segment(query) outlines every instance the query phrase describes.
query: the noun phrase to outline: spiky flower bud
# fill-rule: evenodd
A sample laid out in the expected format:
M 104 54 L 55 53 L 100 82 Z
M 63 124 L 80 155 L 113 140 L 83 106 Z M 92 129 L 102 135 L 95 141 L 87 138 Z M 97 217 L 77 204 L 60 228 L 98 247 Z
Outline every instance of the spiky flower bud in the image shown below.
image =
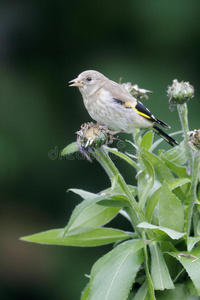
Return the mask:
M 195 148 L 195 149 L 200 151 L 200 129 L 198 130 L 195 129 L 195 130 L 188 132 L 189 138 L 189 140 L 193 148 Z
M 92 153 L 92 148 L 96 148 L 100 147 L 105 144 L 110 144 L 113 142 L 113 138 L 112 131 L 108 130 L 107 127 L 95 124 L 93 122 L 89 123 L 85 123 L 81 125 L 81 129 L 75 133 L 77 133 L 77 144 L 79 149 L 85 156 L 90 162 L 92 160 L 91 159 L 88 154 L 88 153 Z
M 178 82 L 178 80 L 176 79 L 174 79 L 172 85 L 170 86 L 168 86 L 167 95 L 168 96 L 170 105 L 173 106 L 173 104 L 182 104 L 189 100 L 193 98 L 194 94 L 194 87 L 187 82 L 181 81 L 183 82 Z M 172 102 L 174 103 L 171 103 Z

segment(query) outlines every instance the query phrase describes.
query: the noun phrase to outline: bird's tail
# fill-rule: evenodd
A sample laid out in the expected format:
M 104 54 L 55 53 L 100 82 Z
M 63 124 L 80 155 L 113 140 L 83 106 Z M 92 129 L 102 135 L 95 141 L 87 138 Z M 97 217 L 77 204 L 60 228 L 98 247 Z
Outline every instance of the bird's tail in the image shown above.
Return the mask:
M 156 133 L 160 136 L 168 143 L 172 146 L 178 145 L 178 142 L 171 137 L 167 134 L 161 129 L 157 126 L 155 124 L 153 127 L 154 132 Z

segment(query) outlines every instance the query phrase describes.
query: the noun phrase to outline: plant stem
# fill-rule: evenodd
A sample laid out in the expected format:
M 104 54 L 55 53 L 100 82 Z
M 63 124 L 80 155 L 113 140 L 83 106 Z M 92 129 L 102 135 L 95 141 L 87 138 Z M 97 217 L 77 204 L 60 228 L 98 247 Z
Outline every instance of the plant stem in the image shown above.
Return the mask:
M 196 192 L 198 180 L 199 174 L 200 161 L 200 157 L 199 153 L 195 150 L 194 151 L 194 156 L 192 169 L 191 180 L 191 194 L 188 209 L 188 211 L 186 223 L 186 231 L 189 238 L 190 233 L 192 217 L 193 213 L 193 209 L 196 199 Z
M 185 268 L 182 268 L 181 270 L 174 279 L 173 282 L 175 284 L 177 280 L 178 280 L 180 276 L 185 270 Z
M 139 206 L 142 208 L 144 208 L 144 207 L 146 200 L 147 197 L 144 192 L 144 187 L 146 183 L 145 172 L 142 172 L 141 171 L 145 169 L 141 155 L 140 149 L 141 141 L 141 130 L 139 129 L 135 129 L 133 132 L 133 139 L 136 151 L 138 162 L 138 172 L 136 176 L 137 177 L 138 187 Z M 141 173 L 140 175 L 140 171 Z
M 154 290 L 154 288 L 151 276 L 150 274 L 148 264 L 149 266 L 148 258 L 147 245 L 145 245 L 143 249 L 144 255 L 144 263 L 146 275 L 148 285 L 148 289 L 150 297 L 151 300 L 156 300 Z M 142 238 L 145 243 L 146 238 L 145 231 L 142 231 Z
M 107 153 L 104 148 L 105 147 L 100 147 L 102 148 L 95 149 L 96 154 L 97 154 L 100 159 L 100 161 L 98 158 L 98 160 L 105 169 L 105 167 L 106 164 L 106 167 L 108 169 L 112 172 L 114 176 L 118 176 L 118 182 L 120 186 L 128 198 L 129 200 L 129 202 L 132 208 L 132 212 L 131 216 L 130 216 L 135 230 L 138 232 L 140 232 L 139 231 L 137 227 L 138 224 L 144 221 L 146 221 L 145 217 L 141 209 L 140 209 L 136 200 L 130 191 L 124 179 Z
M 192 151 L 189 144 L 189 138 L 188 134 L 189 130 L 188 119 L 188 113 L 187 104 L 185 103 L 183 104 L 177 104 L 177 108 L 179 116 L 181 122 L 182 128 L 184 135 L 185 150 L 188 158 L 188 163 L 190 170 L 190 174 L 192 174 L 193 158 Z
M 189 138 L 188 134 L 189 130 L 188 121 L 188 113 L 187 104 L 185 103 L 183 104 L 178 104 L 177 107 L 178 112 L 181 123 L 184 136 L 185 149 L 188 159 L 188 165 L 190 170 L 191 178 L 191 194 L 188 209 L 188 211 L 186 223 L 186 231 L 189 238 L 190 233 L 193 211 L 194 204 L 196 200 L 196 191 L 199 173 L 200 156 L 198 152 L 196 150 L 192 150 L 189 144 Z

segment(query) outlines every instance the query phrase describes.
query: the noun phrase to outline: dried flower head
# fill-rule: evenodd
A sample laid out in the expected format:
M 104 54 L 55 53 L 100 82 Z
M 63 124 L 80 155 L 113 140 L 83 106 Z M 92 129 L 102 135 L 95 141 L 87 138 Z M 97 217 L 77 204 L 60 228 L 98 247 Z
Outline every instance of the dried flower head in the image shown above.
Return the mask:
M 144 89 L 139 88 L 139 86 L 137 84 L 133 85 L 129 82 L 125 83 L 123 83 L 121 85 L 121 79 L 120 77 L 120 82 L 121 86 L 128 91 L 131 95 L 139 100 L 142 98 L 148 99 L 149 98 L 146 93 L 152 93 L 152 91 Z
M 200 129 L 198 130 L 195 129 L 195 130 L 188 132 L 189 138 L 189 140 L 191 144 L 195 149 L 200 150 Z
M 170 107 L 172 110 L 175 104 L 182 104 L 189 100 L 193 98 L 194 94 L 194 87 L 187 82 L 181 81 L 183 82 L 178 82 L 178 80 L 176 79 L 174 79 L 172 85 L 170 86 L 168 86 L 167 95 L 169 99 Z
M 85 156 L 90 162 L 92 160 L 88 154 L 92 152 L 92 148 L 96 148 L 100 147 L 105 144 L 110 144 L 113 142 L 113 138 L 112 131 L 108 130 L 108 128 L 107 127 L 95 124 L 93 122 L 89 123 L 89 122 L 81 125 L 81 129 L 75 133 L 77 133 L 77 144 L 79 149 Z

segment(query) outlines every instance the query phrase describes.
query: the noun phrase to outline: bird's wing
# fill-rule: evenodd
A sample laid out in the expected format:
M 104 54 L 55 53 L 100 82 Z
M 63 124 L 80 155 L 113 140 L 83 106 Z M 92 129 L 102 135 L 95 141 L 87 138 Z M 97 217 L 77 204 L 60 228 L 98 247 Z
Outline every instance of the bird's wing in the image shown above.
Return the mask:
M 147 119 L 150 121 L 155 122 L 166 128 L 170 128 L 171 127 L 164 122 L 154 117 L 154 116 L 150 111 L 150 110 L 146 108 L 143 104 L 131 95 L 131 94 L 118 84 L 112 81 L 109 81 L 109 83 L 106 83 L 104 87 L 106 89 L 110 92 L 112 97 L 115 102 L 126 107 L 126 108 L 130 108 L 136 111 L 138 114 Z
M 155 121 L 154 119 L 155 119 L 149 110 L 139 101 L 131 95 L 131 94 L 118 84 L 112 81 L 110 81 L 103 87 L 109 91 L 112 97 L 115 102 L 126 107 L 127 108 L 131 108 L 135 110 L 138 114 L 150 120 Z

